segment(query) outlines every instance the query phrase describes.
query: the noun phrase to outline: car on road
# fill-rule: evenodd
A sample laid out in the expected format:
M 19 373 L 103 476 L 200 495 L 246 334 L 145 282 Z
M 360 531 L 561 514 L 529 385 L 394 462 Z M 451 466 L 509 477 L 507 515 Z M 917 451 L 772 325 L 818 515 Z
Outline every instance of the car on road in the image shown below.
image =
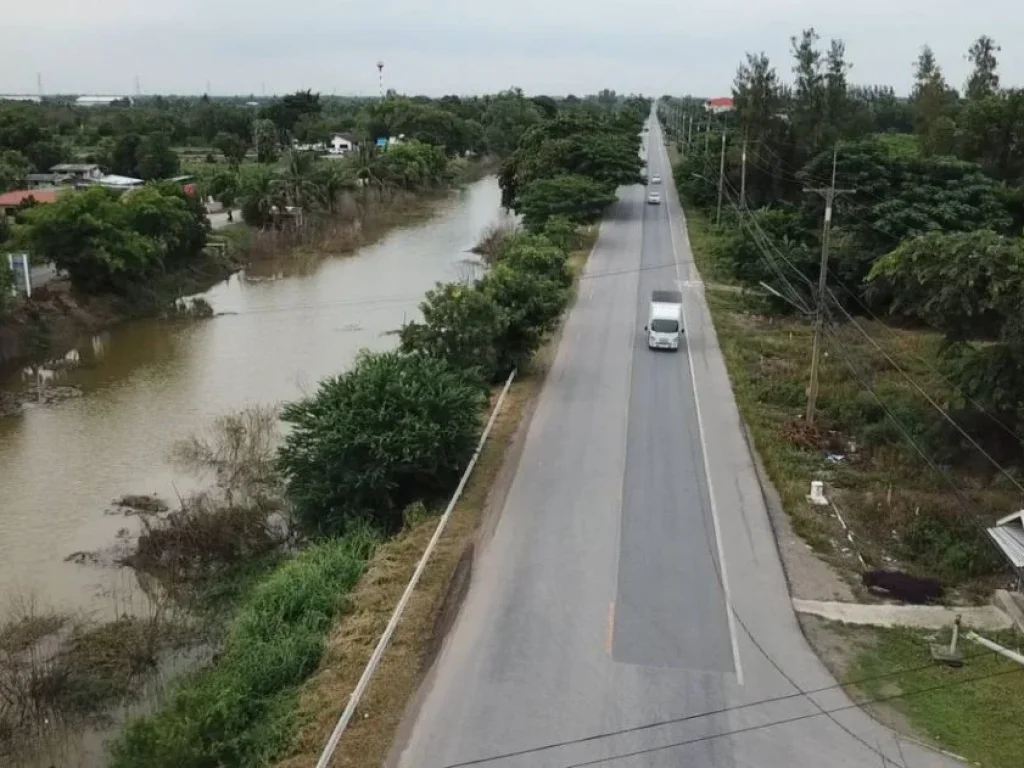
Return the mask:
M 650 191 L 647 197 L 648 204 L 652 204 L 657 205 L 661 203 L 661 198 L 660 193 L 655 191 Z
M 683 331 L 682 324 L 682 295 L 680 291 L 670 290 L 653 290 L 651 299 L 648 322 L 644 327 L 649 349 L 666 349 L 674 351 L 679 349 L 681 335 Z
M 659 184 L 661 183 L 661 179 L 660 175 L 653 175 L 650 180 L 651 185 L 652 184 Z

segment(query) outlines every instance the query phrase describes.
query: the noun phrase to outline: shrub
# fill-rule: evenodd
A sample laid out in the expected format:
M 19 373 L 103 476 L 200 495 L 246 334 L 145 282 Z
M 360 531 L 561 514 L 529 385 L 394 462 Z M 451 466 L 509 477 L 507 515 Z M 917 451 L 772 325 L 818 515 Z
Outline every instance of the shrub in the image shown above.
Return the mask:
M 403 352 L 427 354 L 447 362 L 454 368 L 472 373 L 485 381 L 492 381 L 498 373 L 498 357 L 497 340 L 507 324 L 506 315 L 490 295 L 473 287 L 457 283 L 440 284 L 428 293 L 420 306 L 424 322 L 408 322 L 400 329 L 400 348 Z
M 348 594 L 358 580 L 373 549 L 374 540 L 366 531 L 355 531 L 344 538 L 315 545 L 278 569 L 256 588 L 229 626 L 219 663 L 183 679 L 160 712 L 133 722 L 111 746 L 111 768 L 204 768 L 221 765 L 259 765 L 275 758 L 287 747 L 294 704 L 293 691 L 319 664 L 327 635 Z
M 392 532 L 401 525 L 401 510 L 416 499 L 431 499 L 452 489 L 473 452 L 480 430 L 485 391 L 471 376 L 432 356 L 363 352 L 350 372 L 324 381 L 315 395 L 285 407 L 282 419 L 292 427 L 279 454 L 280 465 L 299 523 L 312 532 L 332 532 L 346 529 L 353 520 L 365 518 Z
M 480 287 L 506 312 L 508 321 L 498 339 L 499 371 L 507 371 L 526 364 L 543 341 L 545 335 L 553 329 L 568 302 L 569 290 L 557 282 L 543 275 L 516 268 L 507 263 L 499 263 L 481 282 Z

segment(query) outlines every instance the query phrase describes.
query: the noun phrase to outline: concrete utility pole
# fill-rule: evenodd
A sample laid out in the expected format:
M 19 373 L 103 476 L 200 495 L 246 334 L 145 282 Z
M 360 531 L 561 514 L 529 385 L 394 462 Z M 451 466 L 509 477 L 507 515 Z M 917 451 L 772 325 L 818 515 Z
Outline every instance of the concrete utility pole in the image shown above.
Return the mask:
M 747 157 L 747 138 L 744 136 L 741 155 L 741 178 L 740 201 L 740 208 L 746 210 L 746 199 L 745 195 L 746 185 Z
M 692 138 L 693 120 L 693 116 L 691 112 L 688 117 L 688 126 L 686 143 L 687 145 L 687 154 L 689 154 L 691 148 Z
M 726 159 L 726 133 L 723 129 L 720 162 L 720 168 L 718 186 L 718 198 L 716 220 L 716 225 L 720 224 L 722 208 L 724 187 L 725 157 Z
M 803 191 L 821 194 L 825 197 L 826 204 L 824 218 L 821 257 L 818 284 L 810 379 L 807 406 L 806 422 L 813 425 L 818 391 L 818 379 L 821 339 L 824 321 L 825 298 L 830 232 L 835 196 L 856 192 L 852 189 L 837 190 L 835 186 L 837 167 L 838 147 L 834 150 L 831 186 L 827 188 L 806 189 Z

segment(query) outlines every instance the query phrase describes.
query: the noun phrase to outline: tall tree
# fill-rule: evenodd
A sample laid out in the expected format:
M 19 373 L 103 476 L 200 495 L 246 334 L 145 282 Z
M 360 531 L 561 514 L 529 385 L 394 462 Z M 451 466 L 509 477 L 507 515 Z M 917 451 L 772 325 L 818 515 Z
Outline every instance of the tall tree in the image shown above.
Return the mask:
M 792 52 L 795 60 L 793 69 L 795 76 L 793 91 L 792 116 L 792 124 L 795 140 L 808 157 L 818 150 L 822 142 L 822 126 L 825 107 L 825 79 L 822 72 L 822 53 L 817 47 L 819 36 L 813 28 L 803 30 L 800 37 L 791 37 Z
M 997 73 L 998 62 L 996 55 L 1001 49 L 992 38 L 986 35 L 981 35 L 970 47 L 966 57 L 973 66 L 973 70 L 966 83 L 965 95 L 970 100 L 976 100 L 993 94 L 999 89 L 999 77 Z
M 940 122 L 942 118 L 948 117 L 948 112 L 951 105 L 950 91 L 930 46 L 924 45 L 915 66 L 915 82 L 913 93 L 915 130 L 922 140 L 922 150 L 932 151 L 928 138 L 935 130 L 944 130 L 944 121 Z
M 826 61 L 824 106 L 826 118 L 830 129 L 831 139 L 837 139 L 846 132 L 846 123 L 851 111 L 848 89 L 847 75 L 852 66 L 846 59 L 845 44 L 840 40 L 832 39 Z

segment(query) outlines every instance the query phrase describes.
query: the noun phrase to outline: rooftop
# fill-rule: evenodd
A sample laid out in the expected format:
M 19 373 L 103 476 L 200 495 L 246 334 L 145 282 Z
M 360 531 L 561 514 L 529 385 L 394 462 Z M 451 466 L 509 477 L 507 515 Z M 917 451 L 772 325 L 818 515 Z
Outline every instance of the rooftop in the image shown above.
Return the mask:
M 0 194 L 0 208 L 5 208 L 17 206 L 30 198 L 39 203 L 53 203 L 64 190 L 59 188 L 51 188 L 53 189 L 15 190 Z
M 98 164 L 84 163 L 85 164 L 65 163 L 53 166 L 49 169 L 52 173 L 58 173 L 88 172 L 99 168 Z
M 1018 569 L 1024 568 L 1024 509 L 1000 519 L 995 526 L 987 529 L 990 536 L 1013 566 Z

